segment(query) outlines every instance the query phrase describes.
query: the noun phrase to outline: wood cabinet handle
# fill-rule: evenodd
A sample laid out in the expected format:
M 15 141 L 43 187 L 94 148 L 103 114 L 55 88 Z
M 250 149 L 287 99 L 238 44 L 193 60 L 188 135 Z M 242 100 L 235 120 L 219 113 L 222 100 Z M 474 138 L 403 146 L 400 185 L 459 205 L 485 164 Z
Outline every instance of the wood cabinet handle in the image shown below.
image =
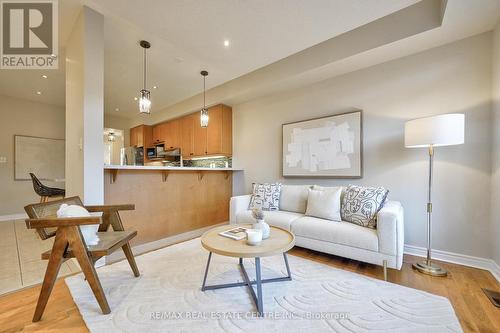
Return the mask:
M 190 155 L 194 155 L 194 153 L 190 153 Z

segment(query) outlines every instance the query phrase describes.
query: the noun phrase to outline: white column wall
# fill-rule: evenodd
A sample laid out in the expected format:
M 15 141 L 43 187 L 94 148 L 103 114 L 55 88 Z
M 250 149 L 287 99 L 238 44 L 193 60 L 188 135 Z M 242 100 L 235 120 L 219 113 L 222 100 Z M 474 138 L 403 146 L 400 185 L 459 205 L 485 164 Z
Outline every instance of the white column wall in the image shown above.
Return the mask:
M 85 204 L 100 204 L 104 203 L 103 156 L 103 142 L 102 138 L 104 111 L 104 17 L 95 11 L 84 6 L 73 29 L 68 42 L 66 53 L 66 188 L 68 196 L 79 195 L 84 200 Z

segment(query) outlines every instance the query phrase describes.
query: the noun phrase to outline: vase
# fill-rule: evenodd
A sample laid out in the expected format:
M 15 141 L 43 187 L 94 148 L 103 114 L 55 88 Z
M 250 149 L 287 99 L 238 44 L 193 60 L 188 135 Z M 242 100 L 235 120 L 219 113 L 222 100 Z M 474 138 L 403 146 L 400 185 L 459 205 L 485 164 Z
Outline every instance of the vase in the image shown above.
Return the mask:
M 262 230 L 262 239 L 266 239 L 269 237 L 270 231 L 270 226 L 263 220 L 255 220 L 257 221 L 253 226 L 254 229 L 258 229 Z

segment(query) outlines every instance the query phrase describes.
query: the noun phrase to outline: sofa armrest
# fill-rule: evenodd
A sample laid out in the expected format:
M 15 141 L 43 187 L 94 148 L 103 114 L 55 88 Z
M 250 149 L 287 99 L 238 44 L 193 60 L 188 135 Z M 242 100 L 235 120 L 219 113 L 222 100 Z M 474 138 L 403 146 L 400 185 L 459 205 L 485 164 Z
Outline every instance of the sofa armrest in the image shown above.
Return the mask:
M 249 206 L 251 195 L 243 195 L 239 196 L 231 197 L 230 202 L 230 224 L 236 224 L 236 216 L 239 212 L 247 210 Z
M 377 218 L 377 229 L 379 241 L 379 252 L 390 255 L 400 256 L 402 258 L 404 247 L 404 211 L 400 202 L 394 201 L 388 201 L 378 213 Z

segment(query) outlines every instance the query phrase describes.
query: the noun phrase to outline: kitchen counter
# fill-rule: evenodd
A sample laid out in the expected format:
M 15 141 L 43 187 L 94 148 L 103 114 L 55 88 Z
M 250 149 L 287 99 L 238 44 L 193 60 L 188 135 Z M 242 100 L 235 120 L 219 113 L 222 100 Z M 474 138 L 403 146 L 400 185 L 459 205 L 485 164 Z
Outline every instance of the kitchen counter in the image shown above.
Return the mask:
M 154 166 L 134 166 L 108 165 L 104 168 L 104 188 L 105 204 L 135 204 L 135 210 L 122 212 L 121 216 L 123 224 L 126 230 L 135 230 L 139 233 L 131 242 L 134 247 L 146 248 L 152 250 L 161 245 L 165 245 L 166 240 L 174 238 L 179 241 L 199 236 L 210 227 L 222 223 L 226 223 L 229 219 L 229 203 L 232 193 L 233 175 L 242 173 L 243 169 L 226 168 L 178 167 Z
M 116 170 L 164 170 L 187 171 L 242 171 L 242 169 L 232 168 L 218 168 L 196 167 L 182 167 L 160 166 L 153 166 L 119 165 L 105 165 L 103 169 Z

